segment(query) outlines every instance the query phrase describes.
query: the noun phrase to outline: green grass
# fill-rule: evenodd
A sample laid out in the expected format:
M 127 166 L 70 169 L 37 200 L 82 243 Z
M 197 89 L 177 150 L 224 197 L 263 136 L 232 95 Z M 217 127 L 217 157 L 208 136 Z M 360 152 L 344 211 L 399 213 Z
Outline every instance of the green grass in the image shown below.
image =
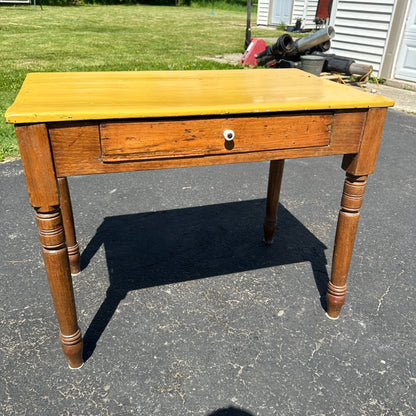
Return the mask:
M 12 103 L 27 73 L 43 71 L 117 71 L 219 69 L 232 69 L 231 65 L 204 60 L 198 57 L 221 54 L 243 52 L 245 33 L 246 12 L 242 9 L 225 10 L 199 7 L 172 7 L 136 5 L 132 6 L 99 6 L 61 7 L 45 6 L 34 11 L 33 6 L 1 7 L 0 22 L 0 55 L 2 59 L 0 66 L 0 161 L 7 157 L 18 156 L 18 151 L 13 126 L 6 124 L 4 118 L 5 111 Z M 252 28 L 252 36 L 279 36 L 279 32 Z M 255 21 L 255 13 L 251 21 Z

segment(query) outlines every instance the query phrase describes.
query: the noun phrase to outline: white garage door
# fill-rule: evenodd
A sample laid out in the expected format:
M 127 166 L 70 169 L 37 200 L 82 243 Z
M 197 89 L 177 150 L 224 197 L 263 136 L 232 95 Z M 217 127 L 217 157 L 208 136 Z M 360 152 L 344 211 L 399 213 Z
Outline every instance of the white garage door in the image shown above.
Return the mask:
M 289 24 L 290 22 L 292 11 L 292 0 L 274 0 L 272 7 L 272 14 L 271 23 L 279 25 L 280 24 Z
M 403 41 L 399 55 L 396 68 L 395 78 L 416 82 L 416 0 L 412 0 L 412 4 L 407 22 Z

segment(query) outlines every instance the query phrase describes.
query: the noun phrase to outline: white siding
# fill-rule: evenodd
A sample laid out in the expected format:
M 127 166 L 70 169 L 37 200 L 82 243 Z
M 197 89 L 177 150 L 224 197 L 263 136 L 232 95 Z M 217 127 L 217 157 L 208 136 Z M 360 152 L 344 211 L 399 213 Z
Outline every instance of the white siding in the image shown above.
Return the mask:
M 381 65 L 388 37 L 390 25 L 393 13 L 395 0 L 338 0 L 335 22 L 335 37 L 331 42 L 331 53 L 352 58 L 358 62 L 373 65 L 373 73 L 377 75 Z
M 294 0 L 293 7 L 292 20 L 291 24 L 295 24 L 298 18 L 302 19 L 302 29 L 313 29 L 317 27 L 314 21 L 316 14 L 318 4 L 318 0 Z
M 257 19 L 257 24 L 260 25 L 268 25 L 269 23 L 270 2 L 270 0 L 258 0 Z

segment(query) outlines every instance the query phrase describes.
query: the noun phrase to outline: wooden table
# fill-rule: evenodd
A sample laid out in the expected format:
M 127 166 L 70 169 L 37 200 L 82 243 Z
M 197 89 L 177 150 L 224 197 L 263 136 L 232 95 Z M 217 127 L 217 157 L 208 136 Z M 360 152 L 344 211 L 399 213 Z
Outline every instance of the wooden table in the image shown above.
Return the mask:
M 340 154 L 344 155 L 342 166 L 346 174 L 335 240 L 331 279 L 327 291 L 328 317 L 337 318 L 345 298 L 347 277 L 367 176 L 373 173 L 387 107 L 394 105 L 392 100 L 321 79 L 296 69 L 265 70 L 138 72 L 72 73 L 37 73 L 28 75 L 14 103 L 6 112 L 7 121 L 14 124 L 20 149 L 30 202 L 34 208 L 45 265 L 59 326 L 62 347 L 71 368 L 82 366 L 82 335 L 78 326 L 71 275 L 80 271 L 80 255 L 75 233 L 70 197 L 66 177 L 76 175 L 156 169 L 270 160 L 270 167 L 264 228 L 264 240 L 271 244 L 276 225 L 276 214 L 285 159 Z

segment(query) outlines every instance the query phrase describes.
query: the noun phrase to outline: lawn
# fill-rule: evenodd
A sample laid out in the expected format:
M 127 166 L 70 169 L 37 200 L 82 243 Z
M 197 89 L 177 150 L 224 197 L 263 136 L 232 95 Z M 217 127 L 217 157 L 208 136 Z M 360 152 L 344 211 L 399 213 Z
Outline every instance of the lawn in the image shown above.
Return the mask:
M 244 52 L 246 13 L 244 9 L 224 10 L 207 8 L 148 6 L 143 5 L 125 6 L 115 6 L 45 7 L 34 10 L 33 6 L 0 7 L 0 54 L 2 63 L 0 67 L 0 159 L 19 155 L 13 128 L 4 122 L 4 113 L 13 101 L 27 73 L 43 71 L 117 71 L 219 69 L 233 69 L 231 65 L 209 61 L 199 58 L 221 54 Z M 280 32 L 253 28 L 252 36 L 278 37 Z

